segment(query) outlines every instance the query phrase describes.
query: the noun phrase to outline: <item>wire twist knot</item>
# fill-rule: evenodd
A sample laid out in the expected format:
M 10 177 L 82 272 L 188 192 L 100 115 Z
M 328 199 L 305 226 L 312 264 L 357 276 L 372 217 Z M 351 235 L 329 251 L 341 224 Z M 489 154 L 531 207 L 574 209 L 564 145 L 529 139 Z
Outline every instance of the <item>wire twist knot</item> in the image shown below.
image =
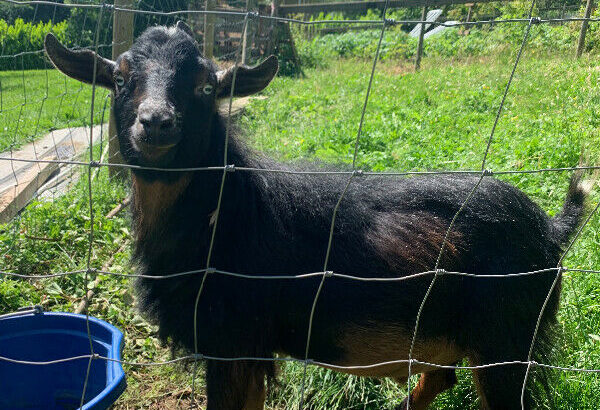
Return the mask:
M 541 19 L 540 17 L 531 17 L 530 19 L 530 23 L 531 25 L 540 24 L 542 20 Z

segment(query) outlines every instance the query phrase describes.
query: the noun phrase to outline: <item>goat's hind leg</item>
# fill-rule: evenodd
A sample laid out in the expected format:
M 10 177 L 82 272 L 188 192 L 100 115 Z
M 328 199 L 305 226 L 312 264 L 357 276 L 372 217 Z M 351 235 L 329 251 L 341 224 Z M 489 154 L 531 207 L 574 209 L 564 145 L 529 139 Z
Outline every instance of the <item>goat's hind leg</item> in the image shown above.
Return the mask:
M 523 364 L 507 364 L 481 369 L 473 370 L 473 376 L 481 402 L 481 408 L 487 410 L 504 410 L 521 409 L 521 394 L 527 366 Z M 531 405 L 527 389 L 525 392 L 525 409 L 529 409 Z M 475 364 L 485 364 L 483 362 Z
M 243 361 L 231 362 L 220 362 L 208 360 L 206 368 L 207 410 L 263 410 L 266 396 L 265 377 L 267 372 L 263 364 Z
M 425 410 L 439 394 L 453 387 L 457 381 L 456 375 L 454 369 L 439 369 L 421 374 L 418 382 L 410 394 L 410 410 Z M 398 410 L 408 410 L 408 399 L 405 399 L 397 409 Z

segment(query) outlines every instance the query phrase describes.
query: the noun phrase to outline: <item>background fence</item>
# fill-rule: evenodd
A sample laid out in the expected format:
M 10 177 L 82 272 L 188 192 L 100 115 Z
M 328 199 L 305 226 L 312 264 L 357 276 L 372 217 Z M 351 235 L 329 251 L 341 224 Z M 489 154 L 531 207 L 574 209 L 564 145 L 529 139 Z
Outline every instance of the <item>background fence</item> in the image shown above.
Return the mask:
M 589 26 L 600 20 L 592 15 L 593 1 L 571 7 L 535 7 L 535 2 L 526 2 L 525 14 L 478 20 L 472 5 L 453 15 L 465 20 L 429 20 L 426 15 L 429 7 L 463 5 L 463 1 L 387 1 L 311 4 L 261 4 L 251 1 L 224 4 L 154 0 L 135 2 L 123 0 L 114 4 L 86 2 L 76 4 L 42 1 L 25 2 L 1 0 L 5 27 L 1 25 L 0 74 L 0 179 L 8 188 L 3 190 L 3 261 L 1 265 L 0 308 L 7 311 L 18 304 L 40 303 L 53 307 L 69 307 L 87 314 L 92 296 L 96 301 L 103 292 L 103 278 L 117 278 L 118 282 L 106 282 L 113 291 L 128 296 L 126 279 L 137 276 L 127 271 L 125 258 L 117 251 L 127 247 L 127 220 L 114 217 L 123 205 L 115 207 L 115 198 L 125 199 L 127 187 L 116 179 L 108 185 L 107 169 L 123 171 L 129 168 L 118 159 L 114 131 L 107 126 L 110 113 L 110 94 L 69 80 L 52 69 L 43 54 L 42 40 L 46 32 L 52 31 L 71 48 L 91 48 L 106 56 L 115 56 L 129 47 L 131 41 L 147 27 L 156 24 L 170 25 L 181 19 L 186 20 L 195 32 L 204 52 L 226 64 L 254 63 L 274 52 L 282 59 L 282 73 L 300 76 L 309 59 L 296 48 L 295 38 L 308 38 L 311 42 L 320 35 L 314 28 L 367 27 L 378 30 L 372 41 L 373 59 L 363 80 L 365 95 L 359 111 L 357 132 L 350 142 L 351 170 L 339 173 L 346 178 L 331 221 L 332 233 L 338 207 L 354 179 L 381 176 L 400 178 L 414 174 L 467 173 L 478 175 L 478 182 L 464 201 L 455 219 L 469 202 L 484 178 L 492 176 L 527 176 L 533 174 L 556 174 L 582 169 L 599 169 L 597 165 L 490 169 L 489 154 L 524 52 L 532 39 L 532 31 L 541 26 L 576 24 L 582 28 L 576 42 L 569 40 L 572 56 L 581 56 L 585 49 L 585 36 Z M 407 169 L 384 172 L 361 169 L 360 146 L 369 144 L 363 134 L 377 67 L 380 63 L 387 33 L 398 28 L 417 29 L 412 60 L 419 67 L 427 42 L 425 31 L 418 26 L 458 28 L 464 33 L 475 27 L 515 26 L 520 28 L 518 46 L 506 68 L 509 73 L 499 99 L 489 111 L 493 116 L 479 168 L 453 169 L 438 172 Z M 138 347 L 131 351 L 133 359 L 123 361 L 132 369 L 157 364 L 164 365 L 207 358 L 200 352 L 167 360 L 158 360 L 143 347 L 151 340 L 126 340 Z M 355 280 L 379 280 L 353 277 L 329 271 L 327 258 L 322 271 L 292 278 L 298 280 L 316 276 L 321 278 L 310 319 L 311 323 L 323 284 L 330 278 L 337 276 Z M 544 367 L 567 373 L 598 373 L 600 369 L 533 362 L 531 355 L 521 363 L 529 368 Z M 256 360 L 297 361 L 303 369 L 299 382 L 301 408 L 308 382 L 307 367 L 317 364 L 308 355 L 302 360 L 283 358 L 251 358 Z M 441 275 L 467 275 L 459 272 L 446 272 L 436 266 L 427 274 L 431 276 L 430 286 L 415 319 L 413 345 L 419 329 L 420 314 L 431 290 Z M 598 275 L 598 268 L 593 266 L 550 267 L 558 279 L 561 274 Z M 109 314 L 128 327 L 148 327 L 131 313 L 113 311 Z M 66 227 L 63 220 L 55 220 L 57 208 L 64 207 L 82 223 Z M 206 269 L 185 274 L 248 276 L 221 271 L 209 263 Z M 406 19 L 389 18 L 391 6 L 405 8 Z M 409 357 L 396 361 L 411 366 L 422 363 L 412 357 L 412 346 Z M 561 263 L 586 228 L 585 223 L 561 259 Z M 17 213 L 33 199 L 37 211 Z M 373 18 L 357 18 L 355 14 L 377 9 Z M 214 178 L 225 178 L 229 164 L 224 163 Z M 69 190 L 85 200 L 71 203 L 72 198 L 64 195 Z M 43 255 L 32 251 L 31 244 L 43 244 Z M 107 360 L 91 352 L 83 360 Z M 599 205 L 595 205 L 586 220 L 586 224 L 594 218 Z M 100 300 L 108 312 L 111 308 L 111 298 Z M 230 100 L 224 108 L 230 114 L 236 108 Z M 13 47 L 27 43 L 29 49 L 16 51 Z M 198 385 L 191 383 L 191 403 Z M 343 15 L 314 15 L 329 12 L 350 13 Z M 249 358 L 217 358 L 211 360 L 245 360 Z M 283 280 L 279 277 L 252 277 L 256 279 Z M 236 172 L 254 172 L 258 170 L 236 168 Z M 310 325 L 307 337 L 307 352 L 311 337 Z M 1 362 L 19 358 L 0 357 Z M 532 349 L 537 338 L 534 332 L 531 343 Z M 330 236 L 326 253 L 330 251 L 332 240 Z M 457 370 L 474 368 L 462 365 Z M 539 272 L 522 272 L 531 276 Z M 47 183 L 49 175 L 57 176 Z M 491 363 L 480 367 L 503 364 Z

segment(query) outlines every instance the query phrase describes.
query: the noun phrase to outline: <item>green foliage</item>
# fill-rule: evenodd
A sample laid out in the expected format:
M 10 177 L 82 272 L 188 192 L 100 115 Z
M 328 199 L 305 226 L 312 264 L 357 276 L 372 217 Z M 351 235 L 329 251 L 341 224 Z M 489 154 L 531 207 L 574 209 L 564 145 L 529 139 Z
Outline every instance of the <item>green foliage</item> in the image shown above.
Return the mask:
M 12 25 L 16 19 L 20 18 L 29 22 L 43 22 L 54 21 L 55 23 L 63 21 L 69 15 L 69 8 L 59 7 L 49 4 L 38 4 L 34 5 L 26 4 L 17 4 L 5 2 L 0 2 L 0 16 L 10 25 Z M 63 3 L 63 0 L 56 0 L 52 3 Z
M 89 243 L 88 234 L 91 224 L 86 172 L 76 185 L 65 195 L 59 196 L 51 200 L 36 200 L 29 205 L 26 212 L 21 215 L 6 229 L 0 231 L 0 254 L 4 255 L 3 264 L 4 270 L 30 275 L 42 275 L 52 272 L 77 270 L 86 266 Z M 106 169 L 95 181 L 93 188 L 94 213 L 99 216 L 94 219 L 94 246 L 97 252 L 91 261 L 103 261 L 129 233 L 126 222 L 120 218 L 107 219 L 103 218 L 124 195 L 124 187 L 116 183 L 109 184 Z
M 46 23 L 41 22 L 37 23 L 27 23 L 22 19 L 18 17 L 11 26 L 4 20 L 0 20 L 0 47 L 3 55 L 0 59 L 0 70 L 43 68 L 47 66 L 45 58 L 43 54 L 43 42 L 47 33 L 51 32 L 55 34 L 60 41 L 65 42 L 67 39 L 66 32 L 67 24 L 64 22 L 54 24 L 50 21 Z
M 492 26 L 470 27 L 467 31 L 463 28 L 451 28 L 426 39 L 424 43 L 424 56 L 462 57 L 491 55 L 506 49 L 514 49 L 520 45 L 523 39 L 527 23 L 499 24 Z M 296 41 L 298 45 L 300 58 L 305 68 L 324 67 L 334 57 L 373 59 L 381 30 L 376 29 L 349 31 L 339 34 L 326 34 L 310 38 L 301 31 L 297 32 Z M 532 26 L 528 39 L 528 47 L 543 50 L 551 50 L 561 52 L 573 50 L 577 40 L 581 23 L 573 22 L 561 24 L 540 24 Z M 410 37 L 405 33 L 413 27 L 405 25 L 386 29 L 381 46 L 380 59 L 385 60 L 389 59 L 400 60 L 413 59 L 417 49 L 417 39 Z M 527 17 L 531 1 L 516 1 L 508 3 L 488 3 L 477 6 L 482 16 L 496 15 L 500 19 Z M 590 24 L 586 46 L 588 51 L 597 50 L 600 46 L 600 24 Z M 386 16 L 398 20 L 421 19 L 406 9 L 397 9 L 389 12 Z M 466 19 L 466 9 L 457 6 L 450 9 L 447 14 L 448 18 Z M 341 12 L 317 15 L 313 20 L 331 20 L 346 18 Z M 360 16 L 361 20 L 377 20 L 381 18 L 378 11 L 369 10 L 368 15 Z M 593 15 L 600 16 L 600 11 L 596 10 Z
M 91 47 L 94 43 L 98 21 L 99 13 L 94 10 L 72 8 L 68 19 L 67 36 L 69 43 L 74 46 L 85 47 Z M 99 30 L 99 40 L 100 44 L 110 44 L 112 41 L 112 35 L 113 19 L 111 13 L 104 13 Z M 110 58 L 112 51 L 111 47 L 98 49 L 101 55 Z
M 89 233 L 92 223 L 89 204 L 87 172 L 84 172 L 79 180 L 67 194 L 50 199 L 41 199 L 33 201 L 22 214 L 9 224 L 0 225 L 0 250 L 1 270 L 28 275 L 45 275 L 49 273 L 76 271 L 86 268 L 89 248 Z M 108 172 L 104 168 L 93 181 L 93 210 L 96 217 L 93 221 L 93 249 L 91 257 L 92 266 L 98 268 L 119 248 L 129 235 L 128 222 L 122 218 L 107 219 L 103 218 L 125 194 L 124 186 L 108 182 Z M 0 277 L 0 314 L 12 311 L 22 306 L 38 303 L 43 299 L 47 309 L 68 309 L 75 297 L 83 295 L 83 282 L 84 278 L 82 274 L 63 277 L 53 280 L 28 282 Z
M 456 28 L 448 29 L 439 34 L 427 38 L 424 43 L 424 56 L 464 57 L 489 55 L 505 49 L 518 47 L 523 40 L 525 24 L 500 24 L 493 28 L 485 27 L 471 29 L 467 36 Z M 344 57 L 357 57 L 371 60 L 375 54 L 381 29 L 361 31 L 322 35 L 311 40 L 296 40 L 301 44 L 299 53 L 303 62 L 308 61 L 308 67 L 322 66 L 326 64 L 327 59 L 335 56 Z M 533 26 L 528 39 L 529 47 L 547 50 L 564 51 L 570 50 L 574 47 L 578 34 L 576 27 L 572 24 L 554 26 L 542 24 Z M 409 36 L 400 28 L 386 30 L 381 46 L 380 59 L 408 60 L 414 58 L 417 46 L 417 39 Z M 589 50 L 600 44 L 598 30 L 590 30 Z

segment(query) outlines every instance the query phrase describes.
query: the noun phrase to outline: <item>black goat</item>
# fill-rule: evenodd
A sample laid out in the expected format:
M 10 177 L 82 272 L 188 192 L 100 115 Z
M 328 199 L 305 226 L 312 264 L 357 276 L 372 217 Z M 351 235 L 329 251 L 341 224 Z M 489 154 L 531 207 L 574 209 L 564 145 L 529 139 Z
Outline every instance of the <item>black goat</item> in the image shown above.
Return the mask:
M 473 365 L 526 360 L 539 313 L 556 275 L 556 270 L 508 278 L 482 278 L 475 275 L 502 275 L 557 267 L 564 246 L 581 220 L 586 193 L 577 175 L 572 180 L 562 213 L 552 219 L 515 187 L 486 176 L 458 218 L 449 236 L 439 267 L 448 271 L 467 272 L 475 276 L 440 275 L 423 309 L 413 357 L 422 362 L 453 365 L 467 357 Z M 45 41 L 47 53 L 56 67 L 70 76 L 91 84 L 96 61 L 96 84 L 115 91 L 114 107 L 122 156 L 131 165 L 170 168 L 223 166 L 226 121 L 217 111 L 217 99 L 230 96 L 234 69 L 222 70 L 201 55 L 188 27 L 179 22 L 176 27 L 148 28 L 115 63 L 86 50 L 68 51 L 50 34 Z M 210 266 L 216 269 L 250 275 L 293 275 L 322 271 L 333 209 L 349 176 L 240 171 L 227 174 Z M 401 277 L 433 269 L 451 219 L 478 180 L 476 176 L 436 176 L 403 178 L 355 177 L 339 206 L 328 267 L 333 272 L 363 277 Z M 407 359 L 417 312 L 433 275 L 392 282 L 357 281 L 335 276 L 326 279 L 316 306 L 308 358 L 337 366 L 364 366 L 347 371 L 351 374 L 407 380 L 407 362 L 364 368 L 371 364 Z M 289 280 L 244 279 L 215 273 L 208 276 L 197 309 L 198 352 L 215 357 L 271 357 L 282 354 L 304 359 L 311 308 L 321 277 Z M 164 275 L 205 268 L 222 171 L 171 172 L 133 168 L 133 215 L 137 272 L 146 275 Z M 203 273 L 164 280 L 141 279 L 135 282 L 143 314 L 159 325 L 161 336 L 194 352 L 194 306 Z M 207 366 L 207 409 L 263 409 L 266 377 L 275 375 L 271 361 L 208 361 Z M 491 409 L 519 409 L 526 364 L 514 364 L 476 369 L 474 376 L 483 407 Z M 415 363 L 413 371 L 423 373 L 411 396 L 411 408 L 424 409 L 438 394 L 456 383 L 454 371 Z M 265 88 L 277 72 L 277 60 L 272 56 L 255 68 L 238 67 L 234 95 L 251 95 Z M 293 169 L 252 152 L 237 135 L 232 135 L 228 147 L 228 162 L 239 167 Z M 558 309 L 560 282 L 545 309 L 536 344 L 537 361 L 550 341 L 550 331 Z

